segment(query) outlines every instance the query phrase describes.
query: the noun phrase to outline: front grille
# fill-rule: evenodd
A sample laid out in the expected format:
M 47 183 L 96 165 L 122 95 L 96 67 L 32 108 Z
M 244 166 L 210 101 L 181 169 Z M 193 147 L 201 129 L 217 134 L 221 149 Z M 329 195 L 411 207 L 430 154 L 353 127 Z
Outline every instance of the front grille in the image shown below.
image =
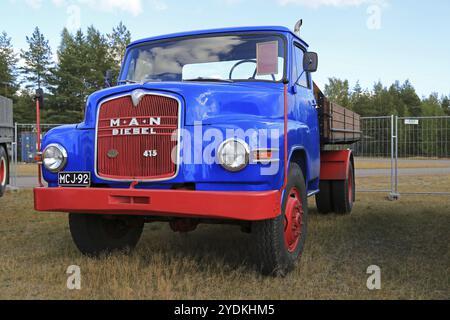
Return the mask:
M 110 180 L 161 180 L 168 179 L 176 175 L 177 167 L 175 163 L 178 145 L 178 141 L 172 137 L 178 128 L 179 106 L 178 100 L 170 97 L 155 95 L 145 95 L 135 108 L 131 96 L 126 96 L 107 101 L 100 106 L 97 125 L 97 173 L 99 177 Z M 173 160 L 171 155 L 175 155 Z

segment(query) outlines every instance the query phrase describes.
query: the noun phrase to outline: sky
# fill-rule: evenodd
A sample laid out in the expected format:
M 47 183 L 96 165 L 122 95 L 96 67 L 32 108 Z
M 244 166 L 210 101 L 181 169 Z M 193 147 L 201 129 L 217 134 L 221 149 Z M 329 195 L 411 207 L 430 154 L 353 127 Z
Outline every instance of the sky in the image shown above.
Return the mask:
M 121 21 L 130 29 L 134 40 L 142 38 L 176 32 L 223 27 L 277 25 L 293 28 L 297 20 L 303 19 L 301 36 L 310 46 L 310 50 L 319 53 L 319 69 L 313 78 L 322 88 L 330 76 L 349 80 L 352 87 L 358 80 L 363 88 L 372 88 L 374 83 L 379 81 L 388 86 L 396 80 L 404 81 L 409 78 L 420 96 L 427 96 L 433 92 L 450 95 L 450 1 L 446 0 L 243 0 L 199 0 L 195 1 L 167 0 L 5 0 L 0 2 L 0 31 L 7 31 L 17 52 L 26 47 L 25 37 L 38 25 L 55 51 L 59 45 L 61 32 L 64 27 L 74 30 L 92 25 L 104 33 L 108 32 Z

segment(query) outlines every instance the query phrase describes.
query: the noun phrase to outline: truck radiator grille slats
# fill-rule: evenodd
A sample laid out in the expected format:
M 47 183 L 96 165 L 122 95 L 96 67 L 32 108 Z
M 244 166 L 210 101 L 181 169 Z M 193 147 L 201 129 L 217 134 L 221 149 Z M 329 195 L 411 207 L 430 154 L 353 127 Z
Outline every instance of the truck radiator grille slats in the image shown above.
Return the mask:
M 122 97 L 105 102 L 100 107 L 97 126 L 97 173 L 99 177 L 110 180 L 164 180 L 175 176 L 178 167 L 171 156 L 177 154 L 178 142 L 174 133 L 178 128 L 179 104 L 176 99 L 164 96 L 152 95 L 145 95 L 135 108 L 131 96 Z

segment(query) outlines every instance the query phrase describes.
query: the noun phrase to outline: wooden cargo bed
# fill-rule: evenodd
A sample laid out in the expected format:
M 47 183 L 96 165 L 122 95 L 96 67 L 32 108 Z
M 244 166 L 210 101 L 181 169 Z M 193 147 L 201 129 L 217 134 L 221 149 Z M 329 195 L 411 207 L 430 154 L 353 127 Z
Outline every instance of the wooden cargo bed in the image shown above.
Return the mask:
M 340 144 L 352 144 L 358 142 L 362 137 L 360 116 L 356 113 L 337 104 L 330 101 L 324 95 L 317 86 L 318 85 L 314 84 L 314 91 L 318 105 L 321 140 L 321 144 L 325 145 L 329 144 L 333 145 Z

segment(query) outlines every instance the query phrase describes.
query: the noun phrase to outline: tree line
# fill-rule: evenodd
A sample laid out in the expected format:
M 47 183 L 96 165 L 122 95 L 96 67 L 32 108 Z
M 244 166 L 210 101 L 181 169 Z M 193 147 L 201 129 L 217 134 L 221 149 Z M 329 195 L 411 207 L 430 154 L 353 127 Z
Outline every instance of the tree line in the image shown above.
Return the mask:
M 5 31 L 0 34 L 0 94 L 14 100 L 14 121 L 21 123 L 31 123 L 35 122 L 34 107 L 34 96 L 36 88 L 42 88 L 46 94 L 42 116 L 42 121 L 46 123 L 75 123 L 82 120 L 87 96 L 104 87 L 105 81 L 104 76 L 108 69 L 112 71 L 113 79 L 117 79 L 120 69 L 121 60 L 127 46 L 131 41 L 131 32 L 121 23 L 109 33 L 103 34 L 93 26 L 88 27 L 86 31 L 81 30 L 71 33 L 65 28 L 61 33 L 61 38 L 55 57 L 48 41 L 37 26 L 31 35 L 26 37 L 27 48 L 17 52 L 13 49 L 12 40 Z
M 85 32 L 81 29 L 73 33 L 63 29 L 55 57 L 47 39 L 37 26 L 30 36 L 26 36 L 27 48 L 18 52 L 14 50 L 11 39 L 6 32 L 0 33 L 0 94 L 14 100 L 14 120 L 21 123 L 29 123 L 34 121 L 33 100 L 35 89 L 42 88 L 46 93 L 45 107 L 42 115 L 44 123 L 74 123 L 82 121 L 86 98 L 92 93 L 104 87 L 104 76 L 107 70 L 112 70 L 115 80 L 118 75 L 122 58 L 126 48 L 131 40 L 131 32 L 121 23 L 109 33 L 103 34 L 93 26 L 89 26 Z M 450 115 L 450 96 L 439 96 L 436 92 L 427 97 L 419 97 L 409 80 L 402 83 L 398 81 L 388 87 L 384 86 L 381 82 L 377 82 L 371 90 L 362 88 L 358 83 L 351 89 L 349 81 L 331 77 L 325 87 L 325 93 L 331 100 L 364 116 L 383 116 L 392 114 L 402 116 L 431 116 Z
M 336 78 L 330 78 L 328 84 L 325 85 L 325 95 L 335 102 L 347 108 L 351 109 L 364 117 L 397 115 L 403 117 L 440 116 L 450 115 L 450 96 L 443 95 L 441 96 L 437 93 L 432 93 L 427 97 L 420 98 L 415 89 L 408 79 L 403 83 L 397 81 L 388 87 L 385 86 L 379 81 L 375 83 L 372 90 L 364 89 L 360 86 L 359 82 L 352 88 L 350 88 L 349 81 Z

